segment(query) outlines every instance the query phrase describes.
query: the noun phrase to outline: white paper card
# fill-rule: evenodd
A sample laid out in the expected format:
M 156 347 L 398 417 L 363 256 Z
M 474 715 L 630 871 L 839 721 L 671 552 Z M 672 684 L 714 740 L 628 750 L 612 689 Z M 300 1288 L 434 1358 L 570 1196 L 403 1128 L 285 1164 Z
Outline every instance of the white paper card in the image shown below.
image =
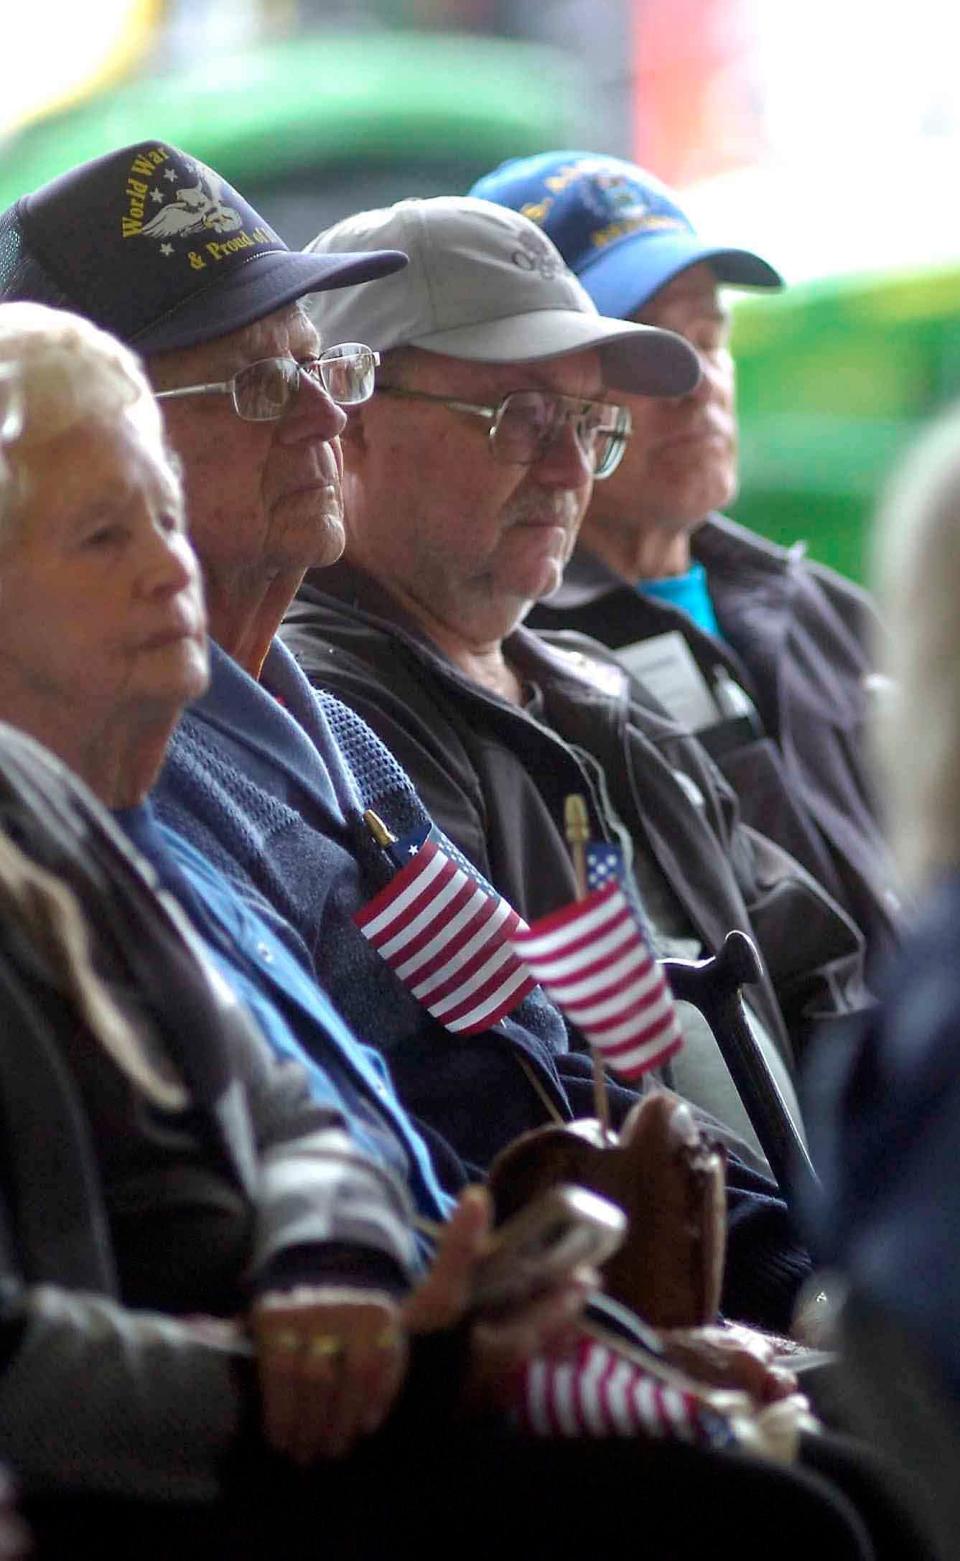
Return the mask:
M 617 649 L 615 655 L 629 673 L 644 683 L 677 722 L 694 731 L 716 724 L 723 717 L 682 633 L 676 629 Z

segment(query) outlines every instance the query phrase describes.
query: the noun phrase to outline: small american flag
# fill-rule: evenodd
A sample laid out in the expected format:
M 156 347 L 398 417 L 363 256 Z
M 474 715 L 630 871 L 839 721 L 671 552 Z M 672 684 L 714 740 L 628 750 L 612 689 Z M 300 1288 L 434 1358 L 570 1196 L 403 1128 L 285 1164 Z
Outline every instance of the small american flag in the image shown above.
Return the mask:
M 625 875 L 623 856 L 620 847 L 608 842 L 590 842 L 585 847 L 584 856 L 586 868 L 588 890 L 603 888 L 612 882 L 623 883 Z
M 527 927 L 521 917 L 447 843 L 441 844 L 434 829 L 425 828 L 389 845 L 389 855 L 400 867 L 392 879 L 354 918 L 355 924 L 413 994 L 449 1030 L 462 1035 L 482 1031 L 512 1011 L 537 983 L 511 945 L 513 936 Z
M 658 1377 L 602 1343 L 582 1336 L 570 1358 L 537 1357 L 528 1363 L 521 1378 L 517 1412 L 522 1428 L 536 1437 L 580 1437 L 647 1436 L 657 1439 L 674 1439 L 696 1445 L 725 1446 L 735 1439 L 726 1421 L 696 1395 Z
M 615 877 L 605 886 L 513 935 L 514 948 L 563 1013 L 578 1026 L 606 1066 L 630 1082 L 673 1055 L 682 1044 L 682 1034 L 672 994 L 649 945 L 637 910 Z

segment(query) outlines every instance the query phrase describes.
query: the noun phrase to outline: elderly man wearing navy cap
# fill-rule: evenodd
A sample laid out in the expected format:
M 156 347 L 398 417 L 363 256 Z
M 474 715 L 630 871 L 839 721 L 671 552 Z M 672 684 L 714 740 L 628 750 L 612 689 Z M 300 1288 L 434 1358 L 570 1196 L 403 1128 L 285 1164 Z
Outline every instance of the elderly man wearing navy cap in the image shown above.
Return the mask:
M 874 955 L 889 951 L 896 941 L 897 899 L 889 857 L 879 825 L 863 738 L 875 617 L 867 595 L 840 576 L 746 530 L 720 514 L 737 489 L 737 431 L 729 315 L 720 288 L 773 289 L 783 286 L 780 275 L 759 255 L 705 241 L 664 184 L 631 162 L 583 151 L 559 151 L 513 160 L 478 181 L 473 193 L 524 213 L 548 233 L 603 313 L 673 329 L 697 348 L 703 372 L 698 388 L 682 398 L 658 401 L 629 398 L 634 431 L 620 471 L 596 493 L 562 587 L 529 618 L 537 628 L 580 630 L 603 640 L 673 713 L 698 732 L 739 794 L 745 817 L 800 859 L 859 923 Z

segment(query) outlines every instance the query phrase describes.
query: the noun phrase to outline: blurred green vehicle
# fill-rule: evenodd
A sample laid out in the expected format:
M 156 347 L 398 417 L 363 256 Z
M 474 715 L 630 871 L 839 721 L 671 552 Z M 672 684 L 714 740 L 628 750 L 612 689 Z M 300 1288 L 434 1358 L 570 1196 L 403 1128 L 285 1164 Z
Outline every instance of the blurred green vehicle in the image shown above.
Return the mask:
M 577 69 L 561 52 L 522 40 L 372 29 L 357 33 L 333 31 L 297 37 L 224 56 L 213 56 L 172 74 L 138 77 L 80 105 L 31 123 L 0 148 L 0 210 L 21 194 L 80 161 L 140 139 L 161 138 L 190 150 L 236 184 L 292 245 L 303 244 L 323 226 L 348 213 L 401 198 L 462 190 L 498 160 L 561 142 L 568 129 L 578 89 Z
M 786 545 L 806 541 L 809 555 L 861 580 L 869 558 L 869 521 L 887 473 L 925 420 L 960 393 L 960 266 L 914 273 L 828 279 L 796 285 L 780 295 L 741 297 L 735 307 L 734 347 L 737 360 L 742 438 L 742 493 L 731 511 L 740 522 Z
M 489 37 L 372 30 L 361 33 L 327 32 L 211 59 L 175 73 L 135 79 L 79 106 L 36 121 L 0 147 L 0 208 L 75 163 L 127 143 L 159 136 L 191 150 L 235 183 L 292 246 L 301 245 L 343 214 L 408 196 L 461 191 L 504 158 L 571 143 L 580 84 L 575 61 L 540 44 Z M 909 276 L 835 279 L 797 285 L 780 296 L 739 297 L 734 320 L 742 430 L 742 492 L 732 512 L 741 522 L 787 545 L 804 540 L 811 555 L 858 579 L 863 575 L 869 517 L 883 478 L 920 421 L 960 391 L 960 268 Z

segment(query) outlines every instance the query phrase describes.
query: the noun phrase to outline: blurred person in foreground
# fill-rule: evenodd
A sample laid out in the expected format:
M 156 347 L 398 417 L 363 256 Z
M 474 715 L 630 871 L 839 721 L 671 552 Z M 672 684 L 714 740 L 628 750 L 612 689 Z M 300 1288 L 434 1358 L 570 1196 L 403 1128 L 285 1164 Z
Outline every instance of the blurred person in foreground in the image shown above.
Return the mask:
M 0 306 L 0 368 L 16 367 L 17 409 L 3 420 L 0 479 L 0 714 L 68 760 L 148 855 L 156 875 L 132 857 L 94 797 L 9 726 L 1 731 L 0 895 L 4 904 L 0 996 L 17 1043 L 0 1048 L 0 1093 L 5 1119 L 1 1403 L 2 1441 L 21 1478 L 42 1557 L 77 1554 L 251 1556 L 312 1554 L 321 1540 L 342 1556 L 378 1556 L 400 1538 L 424 1555 L 449 1553 L 449 1525 L 471 1504 L 470 1535 L 457 1542 L 457 1554 L 485 1553 L 495 1539 L 547 1540 L 556 1555 L 619 1549 L 593 1516 L 595 1501 L 617 1502 L 626 1482 L 700 1495 L 687 1518 L 664 1506 L 662 1544 L 677 1554 L 698 1552 L 734 1509 L 771 1543 L 786 1513 L 814 1541 L 853 1557 L 873 1554 L 833 1479 L 767 1467 L 733 1451 L 641 1441 L 572 1447 L 517 1438 L 496 1412 L 516 1400 L 522 1367 L 534 1351 L 566 1340 L 592 1276 L 575 1272 L 498 1316 L 465 1315 L 471 1279 L 488 1224 L 482 1193 L 461 1200 L 426 1276 L 413 1235 L 413 1210 L 432 1207 L 404 1162 L 413 1135 L 365 1084 L 357 1045 L 326 1012 L 325 1068 L 279 1065 L 210 961 L 248 1002 L 282 1057 L 296 1052 L 297 979 L 254 915 L 172 832 L 155 829 L 145 800 L 183 701 L 203 688 L 208 666 L 199 580 L 156 405 L 131 355 L 82 319 L 30 305 Z M 714 1366 L 767 1400 L 790 1390 L 790 1378 L 746 1357 Z M 843 1449 L 804 1454 L 841 1484 L 860 1480 Z M 554 1499 L 558 1480 L 583 1478 L 592 1496 L 579 1514 Z M 273 975 L 263 977 L 243 952 L 249 926 Z M 427 1466 L 438 1490 L 424 1503 L 416 1473 Z
M 896 947 L 898 912 L 896 879 L 878 816 L 872 768 L 864 737 L 874 656 L 875 609 L 864 591 L 825 566 L 804 559 L 802 543 L 787 550 L 734 523 L 721 512 L 736 497 L 738 442 L 730 315 L 724 288 L 774 290 L 784 284 L 772 266 L 751 251 L 712 244 L 700 236 L 670 190 L 633 162 L 591 153 L 562 151 L 512 160 L 477 182 L 472 193 L 522 211 L 550 236 L 603 313 L 676 330 L 698 350 L 703 375 L 691 394 L 671 400 L 628 399 L 634 430 L 620 469 L 593 495 L 575 555 L 558 590 L 534 609 L 529 622 L 537 628 L 580 631 L 603 641 L 707 747 L 737 792 L 745 819 L 791 852 L 850 914 L 865 933 L 872 959 Z
M 850 1287 L 841 1330 L 862 1423 L 875 1441 L 892 1449 L 909 1469 L 943 1557 L 955 1555 L 960 1509 L 955 1476 L 960 1447 L 960 1360 L 956 1324 L 960 1298 L 960 1188 L 955 1168 L 960 1120 L 960 618 L 960 412 L 954 407 L 923 436 L 890 481 L 875 522 L 874 579 L 886 630 L 881 666 L 888 679 L 878 706 L 875 737 L 894 851 L 909 897 L 908 928 L 901 953 L 890 962 L 879 988 L 880 1008 L 851 1053 L 816 1049 L 807 1092 L 817 1111 L 825 1196 L 812 1221 L 824 1260 L 833 1264 Z
M 343 434 L 346 549 L 339 564 L 310 571 L 286 620 L 285 639 L 314 681 L 352 705 L 400 758 L 438 824 L 529 922 L 576 898 L 574 869 L 564 832 L 564 798 L 578 792 L 587 800 L 591 839 L 621 844 L 660 953 L 690 958 L 717 952 L 733 927 L 752 934 L 766 966 L 749 995 L 759 1041 L 785 1099 L 794 1106 L 791 1066 L 813 1024 L 834 1022 L 868 1000 L 862 982 L 862 940 L 846 915 L 791 857 L 739 822 L 735 798 L 697 742 L 644 699 L 644 692 L 592 642 L 558 650 L 520 623 L 531 602 L 558 586 L 590 494 L 613 482 L 631 437 L 601 430 L 603 366 L 585 353 L 539 359 L 557 302 L 582 291 L 553 248 L 524 217 L 471 197 L 441 197 L 349 216 L 314 240 L 314 252 L 330 255 L 392 241 L 410 251 L 410 267 L 364 295 L 317 294 L 307 305 L 324 335 L 368 333 L 384 360 L 373 397 L 353 412 Z M 685 1045 L 670 1065 L 673 1086 L 744 1137 L 752 1131 L 712 1032 L 688 1017 Z M 539 299 L 522 331 L 507 325 L 520 293 Z

